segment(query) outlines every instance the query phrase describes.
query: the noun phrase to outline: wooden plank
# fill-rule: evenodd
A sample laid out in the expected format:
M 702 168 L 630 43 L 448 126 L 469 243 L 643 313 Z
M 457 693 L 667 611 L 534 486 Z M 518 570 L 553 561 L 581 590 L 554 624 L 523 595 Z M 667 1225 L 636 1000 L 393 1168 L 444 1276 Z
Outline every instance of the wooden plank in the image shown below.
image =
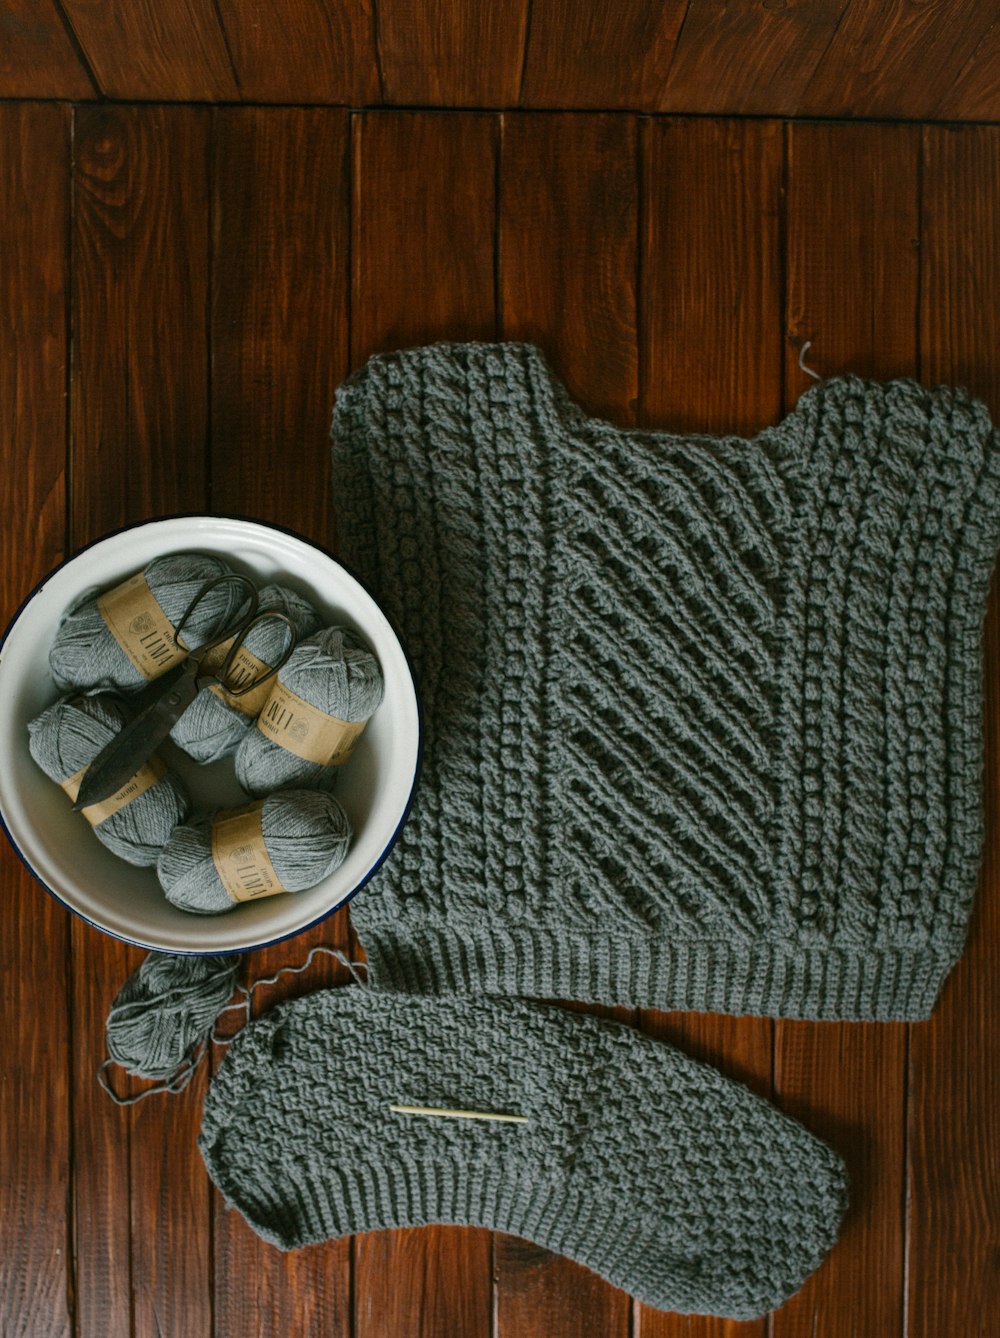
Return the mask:
M 362 105 L 381 101 L 374 37 L 373 6 L 354 3 L 349 0 L 256 0 L 252 7 L 238 0 L 217 0 L 242 98 L 247 101 Z
M 591 108 L 657 110 L 690 0 L 668 0 L 661 4 L 650 4 L 648 0 L 620 0 L 612 6 L 599 0 L 533 0 L 527 39 L 521 106 L 533 108 Z
M 773 122 L 681 121 L 663 120 L 644 124 L 642 161 L 643 197 L 640 302 L 641 424 L 672 430 L 749 433 L 778 419 L 781 405 L 780 212 L 783 149 L 781 124 Z M 772 1027 L 770 1020 L 643 1011 L 642 1028 L 769 1096 L 771 1091 Z M 672 1338 L 680 1333 L 705 1338 L 734 1334 L 763 1338 L 764 1322 L 741 1325 L 702 1316 L 686 1320 L 637 1306 L 636 1338 Z
M 6 0 L 0 15 L 0 98 L 19 98 L 87 99 L 95 94 L 94 85 L 72 42 L 55 0 Z
M 226 41 L 213 0 L 111 0 L 95 5 L 92 0 L 61 0 L 62 6 L 104 95 L 121 99 L 159 99 L 171 101 L 213 101 L 239 98 L 239 92 L 227 50 Z
M 787 156 L 786 411 L 812 382 L 797 364 L 801 340 L 813 340 L 807 361 L 826 376 L 848 373 L 883 379 L 915 375 L 917 351 L 919 132 L 914 127 L 843 125 L 790 125 Z M 900 1025 L 777 1023 L 775 1042 L 775 1096 L 780 1106 L 834 1146 L 845 1159 L 854 1191 L 852 1207 L 835 1250 L 800 1293 L 774 1316 L 772 1338 L 794 1338 L 803 1331 L 820 1338 L 836 1338 L 845 1333 L 899 1334 L 903 1324 L 904 1184 L 906 1026 Z
M 638 217 L 637 134 L 635 118 L 622 115 L 512 114 L 504 115 L 502 129 L 500 236 L 500 300 L 503 338 L 535 341 L 569 391 L 589 411 L 627 425 L 634 421 L 638 383 L 636 288 Z M 605 1338 L 628 1335 L 630 1303 L 627 1297 L 581 1266 L 521 1239 L 497 1236 L 494 1269 L 497 1338 L 516 1338 L 533 1333 L 559 1338 L 600 1333 Z M 633 1013 L 620 1009 L 618 1020 L 632 1021 Z
M 0 106 L 0 251 L 4 255 L 5 280 L 0 290 L 0 463 L 5 481 L 4 523 L 0 530 L 0 627 L 5 627 L 25 594 L 63 556 L 65 543 L 67 322 L 70 120 L 68 108 L 49 105 Z M 67 961 L 70 918 L 27 872 L 7 840 L 0 840 L 0 1025 L 6 1041 L 0 1052 L 0 1165 L 0 1331 L 12 1338 L 30 1338 L 37 1333 L 68 1338 L 72 1330 L 71 1277 L 68 994 Z
M 495 117 L 463 113 L 452 114 L 375 112 L 354 117 L 351 330 L 351 366 L 356 369 L 373 353 L 440 339 L 494 338 L 497 324 L 494 280 L 498 127 Z M 489 1338 L 491 1322 L 491 1236 L 486 1231 L 437 1226 L 413 1230 L 366 1234 L 355 1239 L 355 1338 L 442 1338 L 456 1333 L 466 1338 Z
M 996 6 L 989 0 L 976 0 L 958 7 L 948 4 L 915 4 L 910 0 L 852 0 L 798 105 L 800 115 L 864 117 L 929 117 L 947 96 L 978 44 L 996 19 Z
M 919 134 L 909 127 L 800 124 L 788 128 L 786 319 L 785 371 L 787 411 L 813 380 L 797 365 L 802 342 L 812 341 L 805 361 L 824 377 L 848 372 L 882 379 L 915 375 L 917 350 L 915 321 L 919 242 L 918 185 Z
M 662 119 L 645 125 L 643 239 L 640 311 L 643 376 L 640 404 L 643 422 L 679 431 L 750 432 L 777 420 L 781 413 L 779 220 L 782 183 L 782 132 L 778 122 L 688 121 Z
M 167 511 L 204 509 L 206 498 L 204 447 L 207 424 L 208 112 L 195 109 L 89 107 L 78 112 L 75 156 L 74 273 L 74 543 L 86 542 L 112 527 Z M 131 1210 L 132 1321 L 135 1334 L 185 1333 L 196 1338 L 211 1331 L 208 1186 L 195 1145 L 205 1078 L 196 1079 L 182 1099 L 155 1098 L 122 1113 L 97 1088 L 93 1073 L 103 1053 L 103 1020 L 114 993 L 143 955 L 74 925 L 77 1144 L 86 1170 L 77 1185 L 78 1252 L 82 1334 L 129 1333 L 128 1289 L 128 1223 Z
M 495 178 L 498 131 L 496 117 L 475 114 L 374 112 L 356 116 L 354 139 L 351 366 L 361 366 L 370 354 L 442 339 L 494 338 L 497 329 L 494 287 Z
M 985 842 L 983 866 L 966 949 L 929 1021 L 911 1027 L 908 1114 L 909 1182 L 908 1321 L 911 1335 L 956 1333 L 984 1338 L 995 1331 L 1000 1305 L 1000 1281 L 996 1267 L 995 1207 L 1000 1200 L 1000 1144 L 996 1136 L 1000 1091 L 1000 747 L 1000 605 L 995 581 L 985 633 Z M 927 128 L 923 131 L 923 190 L 920 359 L 923 381 L 962 384 L 984 400 L 996 421 L 1000 416 L 1000 362 L 996 351 L 1000 337 L 1000 258 L 988 241 L 1000 227 L 1000 131 L 996 128 Z
M 224 512 L 235 511 L 292 528 L 319 544 L 330 545 L 329 425 L 335 387 L 348 371 L 349 116 L 343 110 L 219 109 L 215 114 L 213 206 L 211 467 L 213 504 Z M 219 1336 L 350 1332 L 351 1247 L 346 1241 L 285 1255 L 264 1243 L 214 1196 L 215 1324 Z M 315 944 L 348 945 L 346 909 L 288 943 L 248 955 L 246 971 L 253 980 L 303 961 Z M 255 1001 L 258 1011 L 282 998 L 343 980 L 328 957 L 319 957 L 306 975 L 286 978 Z
M 594 413 L 624 422 L 633 420 L 639 386 L 636 320 L 637 217 L 637 132 L 634 119 L 624 115 L 505 114 L 502 132 L 500 249 L 502 329 L 504 338 L 539 342 L 569 391 Z
M 516 104 L 520 88 L 529 0 L 507 0 L 485 5 L 476 0 L 424 0 L 416 6 L 409 0 L 378 0 L 378 39 L 384 103 L 452 107 L 502 107 Z
M 691 0 L 672 64 L 658 104 L 662 111 L 789 115 L 795 112 L 801 95 L 823 55 L 848 4 L 848 0 L 800 0 L 777 4 L 734 5 L 728 0 Z

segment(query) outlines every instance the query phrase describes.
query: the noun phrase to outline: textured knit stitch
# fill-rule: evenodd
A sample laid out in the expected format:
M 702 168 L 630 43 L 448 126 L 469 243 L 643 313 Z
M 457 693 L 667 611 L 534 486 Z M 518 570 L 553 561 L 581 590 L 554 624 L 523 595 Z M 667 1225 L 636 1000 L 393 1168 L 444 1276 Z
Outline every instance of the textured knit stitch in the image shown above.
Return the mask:
M 384 601 L 414 659 L 426 722 L 421 783 L 409 822 L 382 870 L 351 907 L 378 987 L 414 991 L 482 991 L 685 1009 L 822 1018 L 923 1018 L 963 947 L 982 845 L 982 618 L 1000 527 L 1000 450 L 986 408 L 959 389 L 844 377 L 813 386 L 780 424 L 748 440 L 617 429 L 578 408 L 531 344 L 442 344 L 374 357 L 339 389 L 334 417 L 335 493 L 343 555 Z
M 360 1231 L 440 1222 L 483 1226 L 521 1236 L 569 1256 L 653 1306 L 750 1319 L 784 1302 L 816 1267 L 835 1240 L 846 1198 L 844 1168 L 836 1154 L 796 1123 L 721 1074 L 625 1027 L 550 1007 L 511 1000 L 395 997 L 362 986 L 322 991 L 280 1006 L 238 1033 L 207 1095 L 199 1145 L 211 1176 L 225 1197 L 265 1239 L 285 1249 Z M 527 1125 L 400 1114 L 390 1110 L 390 1103 L 524 1115 Z

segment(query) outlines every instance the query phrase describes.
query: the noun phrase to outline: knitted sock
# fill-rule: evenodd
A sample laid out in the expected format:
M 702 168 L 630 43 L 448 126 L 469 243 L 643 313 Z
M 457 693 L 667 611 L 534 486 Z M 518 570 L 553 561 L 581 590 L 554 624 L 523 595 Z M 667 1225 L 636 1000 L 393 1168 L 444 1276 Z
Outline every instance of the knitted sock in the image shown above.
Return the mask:
M 834 1242 L 845 1204 L 846 1178 L 840 1158 L 806 1130 L 736 1083 L 629 1028 L 544 1005 L 484 998 L 442 998 L 388 995 L 361 986 L 318 992 L 278 1007 L 238 1034 L 208 1092 L 199 1144 L 210 1175 L 225 1197 L 262 1237 L 286 1250 L 359 1231 L 439 1222 L 483 1226 L 523 1237 L 574 1259 L 651 1306 L 748 1319 L 779 1305 L 801 1286 Z M 393 1104 L 525 1116 L 525 1123 L 399 1113 Z

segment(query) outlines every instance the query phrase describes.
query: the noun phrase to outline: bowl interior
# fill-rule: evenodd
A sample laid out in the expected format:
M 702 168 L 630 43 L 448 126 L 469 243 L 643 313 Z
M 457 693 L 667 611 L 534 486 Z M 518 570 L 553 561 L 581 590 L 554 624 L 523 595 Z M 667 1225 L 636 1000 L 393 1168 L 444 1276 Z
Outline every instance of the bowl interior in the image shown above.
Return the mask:
M 363 587 L 333 559 L 301 538 L 259 523 L 217 517 L 184 517 L 150 522 L 100 541 L 65 563 L 40 586 L 12 623 L 0 654 L 0 812 L 12 840 L 33 872 L 65 904 L 102 930 L 142 946 L 177 952 L 220 952 L 245 950 L 298 932 L 341 904 L 378 864 L 404 818 L 415 778 L 420 730 L 416 698 L 408 662 L 387 619 Z M 335 790 L 353 825 L 354 838 L 345 863 L 310 891 L 246 903 L 221 916 L 198 916 L 175 909 L 165 898 L 153 870 L 136 868 L 118 859 L 100 843 L 60 789 L 35 764 L 28 751 L 27 723 L 60 694 L 48 671 L 48 651 L 64 610 L 85 588 L 110 588 L 161 554 L 194 550 L 216 554 L 261 584 L 279 581 L 314 604 L 325 623 L 346 622 L 364 637 L 380 661 L 385 680 L 385 700 L 363 732 Z M 246 803 L 230 759 L 200 767 L 168 741 L 159 752 L 187 781 L 197 810 Z

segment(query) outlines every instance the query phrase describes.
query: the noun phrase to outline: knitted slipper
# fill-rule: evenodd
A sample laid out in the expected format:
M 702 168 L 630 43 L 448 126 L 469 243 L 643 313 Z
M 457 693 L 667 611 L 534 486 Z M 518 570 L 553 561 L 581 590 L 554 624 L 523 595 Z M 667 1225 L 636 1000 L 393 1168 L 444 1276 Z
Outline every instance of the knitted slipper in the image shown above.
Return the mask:
M 846 1202 L 846 1171 L 836 1154 L 792 1120 L 720 1073 L 626 1027 L 544 1005 L 511 1000 L 388 995 L 360 986 L 321 991 L 277 1007 L 237 1035 L 207 1094 L 199 1145 L 210 1175 L 224 1196 L 263 1238 L 285 1249 L 367 1230 L 438 1223 L 482 1226 L 516 1235 L 570 1257 L 653 1307 L 750 1319 L 778 1306 L 800 1287 L 834 1242 Z M 402 1112 L 400 1106 L 523 1117 L 521 1122 Z

